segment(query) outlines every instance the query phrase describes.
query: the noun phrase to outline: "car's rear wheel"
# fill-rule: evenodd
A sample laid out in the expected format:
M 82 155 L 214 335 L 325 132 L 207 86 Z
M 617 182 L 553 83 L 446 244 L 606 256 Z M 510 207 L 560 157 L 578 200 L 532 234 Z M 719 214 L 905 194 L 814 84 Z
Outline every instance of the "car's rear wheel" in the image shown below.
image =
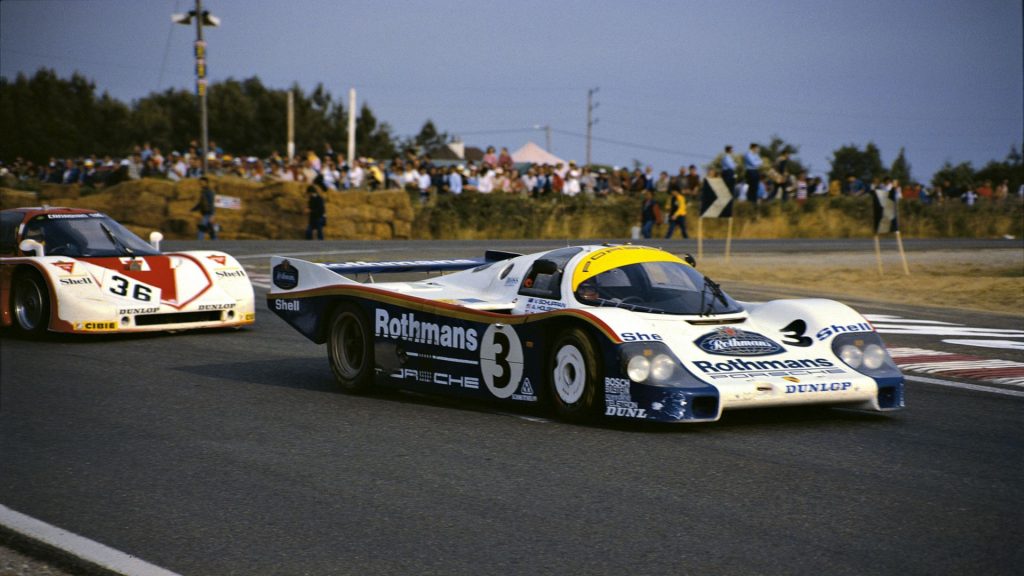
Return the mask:
M 43 334 L 48 329 L 50 310 L 49 293 L 46 283 L 36 270 L 28 270 L 17 273 L 12 284 L 12 313 L 15 324 L 20 331 L 26 334 L 35 335 Z
M 344 391 L 350 393 L 364 393 L 372 387 L 374 371 L 373 339 L 369 322 L 360 308 L 352 303 L 343 303 L 335 310 L 330 319 L 328 329 L 328 354 L 330 363 L 337 385 Z
M 559 416 L 572 421 L 589 421 L 599 414 L 599 391 L 601 379 L 601 370 L 595 345 L 589 335 L 581 328 L 570 328 L 561 332 L 556 338 L 550 350 L 548 363 L 549 395 Z

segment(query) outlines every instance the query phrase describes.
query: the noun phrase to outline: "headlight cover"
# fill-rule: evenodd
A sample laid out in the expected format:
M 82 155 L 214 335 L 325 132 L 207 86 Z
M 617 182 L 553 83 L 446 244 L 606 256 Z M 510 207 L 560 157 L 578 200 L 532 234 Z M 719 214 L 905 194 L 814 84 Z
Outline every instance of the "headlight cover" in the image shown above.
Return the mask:
M 669 350 L 665 344 L 658 342 L 644 342 L 625 345 L 621 348 L 620 357 L 623 371 L 633 382 L 659 386 L 672 386 L 685 372 L 679 362 Z
M 856 371 L 875 378 L 901 377 L 901 372 L 886 350 L 879 335 L 874 332 L 857 332 L 855 333 L 845 333 L 837 335 L 832 343 L 832 350 L 840 360 Z

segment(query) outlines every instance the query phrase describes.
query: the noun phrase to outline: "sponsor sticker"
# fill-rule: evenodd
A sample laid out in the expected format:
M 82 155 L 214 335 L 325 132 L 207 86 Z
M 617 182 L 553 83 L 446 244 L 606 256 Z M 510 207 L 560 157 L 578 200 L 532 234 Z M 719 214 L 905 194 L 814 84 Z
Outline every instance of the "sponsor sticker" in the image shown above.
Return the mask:
M 786 385 L 785 390 L 786 394 L 797 394 L 821 392 L 840 392 L 848 390 L 852 386 L 852 382 L 847 381 L 845 382 L 813 383 L 803 384 L 794 384 Z
M 300 300 L 296 299 L 275 299 L 274 302 L 275 310 L 294 312 L 300 312 Z
M 858 332 L 874 332 L 873 326 L 866 322 L 847 325 L 832 325 L 821 329 L 816 333 L 816 337 L 819 341 L 823 341 L 830 337 L 843 333 Z
M 760 356 L 777 354 L 783 352 L 783 348 L 777 343 L 763 335 L 730 327 L 723 327 L 702 336 L 693 342 L 708 354 L 739 356 Z
M 220 278 L 245 278 L 246 274 L 244 270 L 240 268 L 236 269 L 220 270 L 215 271 L 215 275 Z
M 298 285 L 299 279 L 299 270 L 285 260 L 273 268 L 272 275 L 272 281 L 275 286 L 284 290 L 289 290 L 293 289 Z
M 526 302 L 525 311 L 528 313 L 534 313 L 545 312 L 563 309 L 566 307 L 565 303 L 559 301 L 540 298 L 529 297 Z
M 134 308 L 122 308 L 118 310 L 118 315 L 128 315 L 147 314 L 151 314 L 156 313 L 160 311 L 160 307 L 138 307 Z
M 75 331 L 109 331 L 118 329 L 118 323 L 115 321 L 88 321 L 84 322 L 75 322 Z
M 619 335 L 624 342 L 656 341 L 663 341 L 662 335 L 655 333 L 631 332 L 626 332 Z
M 511 396 L 513 400 L 532 402 L 537 402 L 537 397 L 531 383 L 530 378 L 525 378 L 521 387 L 518 393 Z
M 69 275 L 73 273 L 75 263 L 72 261 L 60 261 L 56 262 L 52 262 L 51 264 L 59 268 Z

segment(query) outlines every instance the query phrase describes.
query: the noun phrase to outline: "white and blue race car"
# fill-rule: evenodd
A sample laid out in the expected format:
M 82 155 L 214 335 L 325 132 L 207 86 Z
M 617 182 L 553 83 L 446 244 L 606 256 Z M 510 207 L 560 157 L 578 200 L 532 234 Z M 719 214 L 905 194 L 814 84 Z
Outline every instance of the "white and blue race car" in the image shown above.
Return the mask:
M 528 255 L 487 252 L 484 259 L 325 264 L 280 257 L 271 258 L 273 286 L 267 296 L 269 308 L 315 343 L 326 343 L 329 362 L 339 387 L 358 394 L 381 386 L 521 403 L 549 402 L 562 418 L 584 421 L 601 416 L 671 422 L 716 421 L 726 409 L 811 404 L 841 405 L 876 411 L 898 410 L 904 406 L 904 378 L 869 322 L 848 306 L 825 299 L 794 299 L 755 303 L 738 303 L 695 269 L 693 261 L 658 249 L 632 245 L 566 247 Z M 456 271 L 420 281 L 373 283 L 373 273 Z

